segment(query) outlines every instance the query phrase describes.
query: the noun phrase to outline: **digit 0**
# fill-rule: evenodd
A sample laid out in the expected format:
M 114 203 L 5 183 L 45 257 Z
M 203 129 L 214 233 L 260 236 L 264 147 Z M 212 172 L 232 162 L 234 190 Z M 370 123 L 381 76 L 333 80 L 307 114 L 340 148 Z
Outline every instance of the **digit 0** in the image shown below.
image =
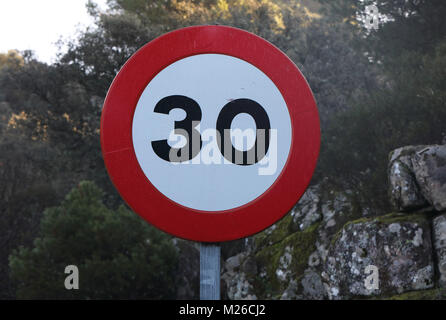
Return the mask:
M 218 117 L 217 121 L 216 128 L 220 135 L 220 139 L 217 139 L 219 148 L 223 156 L 230 162 L 241 165 L 251 165 L 256 163 L 264 157 L 268 151 L 270 139 L 269 135 L 270 131 L 270 120 L 265 110 L 261 105 L 254 101 L 249 99 L 237 99 L 230 102 L 223 107 Z M 246 151 L 241 151 L 235 148 L 232 144 L 230 130 L 233 119 L 240 113 L 247 113 L 253 118 L 256 124 L 256 136 L 254 146 L 250 149 Z

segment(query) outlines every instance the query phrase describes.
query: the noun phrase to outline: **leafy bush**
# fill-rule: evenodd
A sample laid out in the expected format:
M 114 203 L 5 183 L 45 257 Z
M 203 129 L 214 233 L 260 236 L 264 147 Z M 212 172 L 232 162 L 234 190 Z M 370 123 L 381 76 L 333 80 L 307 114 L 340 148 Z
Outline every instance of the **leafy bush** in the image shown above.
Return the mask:
M 45 210 L 40 227 L 40 235 L 36 239 L 32 248 L 21 247 L 10 256 L 11 276 L 17 287 L 17 297 L 27 299 L 37 298 L 42 299 L 145 299 L 162 299 L 174 297 L 174 274 L 176 267 L 177 253 L 168 236 L 153 228 L 123 206 L 115 211 L 108 209 L 102 202 L 102 191 L 91 182 L 82 182 L 70 192 L 60 206 Z M 67 276 L 64 272 L 66 265 L 76 265 L 79 270 L 79 290 L 65 290 L 64 281 Z

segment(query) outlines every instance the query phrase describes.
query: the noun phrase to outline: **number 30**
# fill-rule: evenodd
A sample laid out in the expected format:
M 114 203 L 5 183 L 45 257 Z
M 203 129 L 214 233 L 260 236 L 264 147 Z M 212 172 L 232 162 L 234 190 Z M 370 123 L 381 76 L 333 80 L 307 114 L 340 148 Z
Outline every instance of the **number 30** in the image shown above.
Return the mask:
M 261 160 L 268 151 L 270 139 L 270 120 L 264 108 L 258 103 L 250 99 L 243 98 L 234 100 L 226 104 L 220 112 L 216 124 L 216 129 L 220 137 L 217 138 L 218 146 L 223 156 L 229 161 L 235 164 L 242 165 L 251 165 L 256 163 Z M 202 146 L 202 140 L 199 131 L 195 128 L 202 119 L 202 112 L 198 103 L 194 100 L 188 97 L 180 95 L 172 95 L 164 98 L 159 101 L 154 108 L 154 112 L 168 115 L 171 110 L 178 108 L 186 111 L 186 118 L 180 121 L 175 121 L 174 126 L 174 130 L 175 134 L 183 135 L 186 139 L 186 144 L 181 148 L 174 148 L 170 147 L 166 139 L 162 140 L 152 141 L 152 147 L 154 151 L 160 158 L 169 162 L 181 162 L 190 160 L 196 156 L 200 151 Z M 254 145 L 249 150 L 241 151 L 235 148 L 232 143 L 230 133 L 230 128 L 233 120 L 239 113 L 247 113 L 253 118 L 256 124 L 256 137 Z M 169 155 L 173 152 L 178 156 L 173 159 Z M 199 145 L 193 145 L 192 141 L 199 141 Z M 264 143 L 264 146 L 259 145 L 259 141 Z M 259 138 L 259 133 L 265 135 Z M 241 159 L 241 161 L 234 161 L 234 159 Z

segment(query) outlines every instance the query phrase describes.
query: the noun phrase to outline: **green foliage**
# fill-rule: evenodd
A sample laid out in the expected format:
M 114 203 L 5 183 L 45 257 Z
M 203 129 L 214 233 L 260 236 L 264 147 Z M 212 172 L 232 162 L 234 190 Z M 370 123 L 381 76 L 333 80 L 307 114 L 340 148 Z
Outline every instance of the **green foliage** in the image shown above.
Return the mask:
M 293 217 L 290 213 L 284 217 L 278 222 L 274 226 L 274 230 L 270 231 L 266 230 L 257 234 L 253 237 L 254 243 L 254 247 L 257 248 L 273 245 L 280 242 L 286 237 L 296 230 L 292 230 L 292 225 Z
M 39 298 L 48 299 L 61 298 L 72 299 L 128 299 L 158 299 L 173 298 L 174 282 L 177 254 L 168 236 L 148 225 L 134 214 L 122 206 L 115 211 L 108 209 L 102 202 L 102 191 L 91 182 L 82 182 L 70 192 L 60 206 L 45 210 L 40 226 L 39 236 L 35 240 L 32 248 L 21 247 L 10 256 L 11 275 L 17 286 L 17 297 L 25 299 Z M 66 265 L 75 265 L 79 268 L 80 290 L 66 290 L 64 286 L 65 270 Z
M 290 272 L 288 278 L 298 279 L 303 276 L 305 270 L 308 266 L 308 258 L 316 249 L 316 243 L 317 231 L 320 224 L 316 223 L 304 231 L 295 232 L 287 236 L 268 246 L 264 246 L 260 251 L 256 252 L 255 257 L 256 263 L 264 269 L 256 275 L 255 282 L 256 294 L 258 297 L 265 298 L 268 296 L 278 296 L 286 289 L 284 286 L 287 282 L 280 281 L 276 270 L 283 269 L 284 257 L 287 253 L 292 257 L 286 267 Z M 281 230 L 277 232 L 282 235 L 284 234 Z M 260 275 L 264 271 L 267 275 Z
M 9 279 L 8 257 L 12 249 L 20 245 L 30 245 L 36 236 L 41 214 L 45 207 L 54 205 L 58 198 L 58 191 L 56 186 L 63 190 L 63 183 L 59 183 L 64 179 L 62 174 L 53 177 L 52 173 L 57 172 L 52 170 L 50 160 L 55 154 L 39 141 L 28 141 L 22 137 L 8 134 L 3 134 L 0 138 L 0 200 L 0 228 L 1 232 L 0 241 L 0 298 L 10 298 L 14 296 L 12 286 Z
M 17 68 L 23 65 L 23 57 L 15 50 L 10 50 L 6 53 L 0 53 L 0 69 L 1 69 L 5 67 L 13 68 Z
M 344 24 L 334 23 L 307 8 L 315 8 L 314 1 L 306 1 L 306 7 L 299 2 L 262 0 L 228 0 L 208 1 L 186 0 L 153 1 L 131 0 L 110 0 L 111 9 L 103 13 L 95 9 L 90 12 L 96 19 L 98 28 L 83 33 L 77 41 L 68 44 L 69 52 L 60 59 L 63 65 L 78 69 L 85 74 L 82 82 L 97 95 L 103 97 L 113 78 L 127 59 L 138 49 L 151 40 L 165 32 L 191 25 L 217 24 L 238 27 L 254 33 L 270 41 L 290 56 L 301 69 L 308 80 L 315 94 L 324 125 L 331 113 L 350 108 L 352 98 L 361 98 L 376 86 L 376 72 L 365 56 L 353 48 L 352 44 L 355 37 Z
M 37 233 L 43 209 L 58 203 L 69 190 L 81 180 L 92 180 L 104 190 L 105 207 L 100 201 L 101 197 L 90 185 L 74 190 L 60 207 L 47 210 L 33 249 L 21 249 L 11 256 L 19 297 L 103 298 L 114 297 L 168 297 L 170 293 L 155 291 L 166 283 L 164 276 L 154 278 L 149 274 L 144 275 L 136 266 L 159 265 L 164 259 L 161 250 L 155 249 L 153 258 L 143 244 L 133 245 L 136 240 L 149 236 L 161 247 L 165 242 L 160 235 L 140 222 L 124 208 L 117 209 L 122 202 L 108 178 L 100 153 L 99 130 L 101 107 L 107 91 L 114 77 L 128 58 L 143 45 L 164 33 L 184 26 L 210 24 L 228 25 L 245 29 L 265 38 L 285 52 L 300 68 L 310 84 L 316 99 L 322 122 L 322 146 L 319 165 L 313 182 L 326 177 L 340 189 L 360 190 L 361 202 L 382 212 L 388 211 L 387 190 L 387 154 L 395 148 L 411 144 L 429 144 L 441 142 L 445 132 L 446 110 L 445 106 L 446 52 L 446 2 L 442 0 L 406 1 L 308 0 L 296 1 L 273 0 L 108 0 L 109 8 L 103 12 L 90 1 L 88 8 L 97 26 L 81 32 L 76 40 L 67 42 L 68 52 L 60 54 L 58 62 L 51 65 L 38 62 L 30 52 L 0 54 L 0 241 L 0 297 L 14 297 L 14 289 L 8 278 L 7 256 L 20 245 L 30 248 Z M 380 13 L 390 19 L 376 30 L 367 30 L 358 20 L 367 5 L 376 2 Z M 81 290 L 73 293 L 63 289 L 63 267 L 71 263 L 78 263 L 81 270 Z M 257 241 L 281 242 L 287 225 L 284 218 L 277 233 Z M 155 283 L 150 292 L 134 283 L 133 274 L 147 283 Z M 233 255 L 242 242 L 234 242 L 225 246 L 224 254 Z M 85 187 L 91 195 L 79 198 Z M 58 225 L 64 232 L 57 233 L 52 226 Z M 129 289 L 129 282 L 137 288 L 134 292 Z M 78 234 L 65 232 L 76 228 Z M 295 253 L 303 257 L 307 253 Z
M 446 21 L 444 17 L 446 14 L 446 2 L 442 0 L 423 0 L 415 1 L 393 0 L 367 0 L 363 1 L 351 0 L 318 0 L 322 3 L 326 3 L 326 8 L 330 8 L 329 12 L 340 19 L 344 19 L 368 34 L 365 45 L 369 53 L 374 55 L 377 60 L 388 61 L 394 59 L 406 51 L 412 52 L 425 53 L 431 51 L 439 41 L 443 40 L 446 33 Z M 376 4 L 381 18 L 378 30 L 366 30 L 365 25 L 357 20 L 364 17 L 366 5 Z
M 375 91 L 371 97 L 360 102 L 357 106 L 346 112 L 336 115 L 330 125 L 323 133 L 320 163 L 317 174 L 336 178 L 338 182 L 347 183 L 354 188 L 362 188 L 365 198 L 373 199 L 374 205 L 385 210 L 389 209 L 386 184 L 387 178 L 387 157 L 390 151 L 401 146 L 409 145 L 441 143 L 445 131 L 446 111 L 445 107 L 446 97 L 446 42 L 437 45 L 434 52 L 421 56 L 416 53 L 408 53 L 401 57 L 399 67 L 393 66 L 394 71 L 391 79 L 387 80 L 386 87 Z

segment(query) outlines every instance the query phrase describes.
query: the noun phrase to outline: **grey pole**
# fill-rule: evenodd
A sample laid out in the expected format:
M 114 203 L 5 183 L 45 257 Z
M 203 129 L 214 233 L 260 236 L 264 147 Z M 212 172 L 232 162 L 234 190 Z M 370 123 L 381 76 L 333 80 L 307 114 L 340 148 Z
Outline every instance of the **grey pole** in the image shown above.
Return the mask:
M 219 244 L 211 243 L 201 243 L 200 246 L 200 300 L 220 300 L 220 257 L 221 253 Z

